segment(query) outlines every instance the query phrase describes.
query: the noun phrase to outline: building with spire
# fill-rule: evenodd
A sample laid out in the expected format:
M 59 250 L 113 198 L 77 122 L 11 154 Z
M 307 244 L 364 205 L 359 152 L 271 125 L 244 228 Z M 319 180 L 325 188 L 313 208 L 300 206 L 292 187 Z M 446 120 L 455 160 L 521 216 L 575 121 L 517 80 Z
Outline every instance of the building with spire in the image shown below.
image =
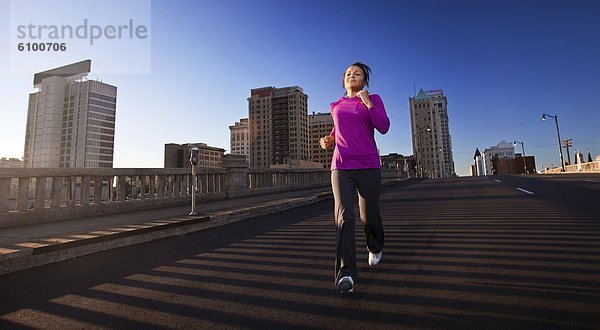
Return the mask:
M 444 95 L 441 89 L 425 91 L 421 88 L 419 92 L 415 97 L 409 98 L 412 136 L 413 154 L 415 158 L 417 175 L 421 177 L 433 178 L 434 177 L 451 177 L 456 175 L 454 165 L 451 138 L 449 130 L 449 121 L 447 111 L 447 99 Z
M 483 157 L 478 148 L 477 147 L 474 156 L 474 164 L 471 171 L 471 175 L 474 176 L 484 176 L 485 172 L 484 167 L 485 169 L 484 161 Z

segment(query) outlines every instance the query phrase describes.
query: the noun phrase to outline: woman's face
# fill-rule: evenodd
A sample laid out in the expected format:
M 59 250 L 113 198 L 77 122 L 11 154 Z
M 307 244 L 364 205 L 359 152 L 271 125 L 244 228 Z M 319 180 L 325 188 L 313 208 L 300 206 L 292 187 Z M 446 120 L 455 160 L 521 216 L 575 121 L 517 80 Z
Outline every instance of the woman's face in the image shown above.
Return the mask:
M 344 81 L 344 85 L 346 89 L 359 90 L 363 89 L 365 87 L 364 74 L 363 70 L 357 66 L 349 66 L 345 73 Z

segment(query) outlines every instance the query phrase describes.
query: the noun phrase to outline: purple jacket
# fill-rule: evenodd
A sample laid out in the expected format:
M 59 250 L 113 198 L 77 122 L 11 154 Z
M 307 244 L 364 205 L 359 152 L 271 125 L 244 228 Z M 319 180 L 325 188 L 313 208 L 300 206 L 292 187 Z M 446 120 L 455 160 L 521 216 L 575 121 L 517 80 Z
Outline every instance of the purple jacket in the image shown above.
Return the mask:
M 330 135 L 335 137 L 335 147 L 332 161 L 331 170 L 370 169 L 377 168 L 381 168 L 381 164 L 374 136 L 374 129 L 376 129 L 382 134 L 387 134 L 390 125 L 390 121 L 388 117 L 382 100 L 380 96 L 376 94 L 368 95 L 373 105 L 370 110 L 362 103 L 360 97 L 357 96 L 350 98 L 343 97 L 336 101 L 330 104 L 330 108 L 334 123 L 334 127 Z

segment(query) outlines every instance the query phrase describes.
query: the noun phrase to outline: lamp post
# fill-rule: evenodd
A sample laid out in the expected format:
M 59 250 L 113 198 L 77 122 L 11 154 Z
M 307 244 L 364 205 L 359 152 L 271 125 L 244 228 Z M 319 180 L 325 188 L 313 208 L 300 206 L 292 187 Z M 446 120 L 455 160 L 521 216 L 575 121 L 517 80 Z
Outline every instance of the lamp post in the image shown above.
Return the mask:
M 558 122 L 558 117 L 556 114 L 552 115 L 546 114 L 544 113 L 542 116 L 542 120 L 545 120 L 547 116 L 548 117 L 553 118 L 555 121 L 556 129 L 558 140 L 558 145 L 560 157 L 561 165 L 561 171 L 563 172 L 565 171 L 565 167 L 564 162 L 560 136 Z
M 417 129 L 419 133 L 419 157 L 420 169 L 421 177 L 424 177 L 424 169 L 423 162 L 424 164 L 423 157 L 423 147 L 422 143 L 423 139 L 422 133 L 423 135 L 423 130 L 425 127 L 427 132 L 431 131 L 430 126 L 427 124 L 422 126 L 418 126 Z
M 198 158 L 199 148 L 194 146 L 190 150 L 190 163 L 192 171 L 192 187 L 191 191 L 192 199 L 192 208 L 189 216 L 195 216 L 199 214 L 196 210 L 196 193 L 198 190 L 198 182 L 197 171 L 196 167 L 198 163 Z
M 515 147 L 517 143 L 521 145 L 522 149 L 522 155 L 524 170 L 524 174 L 528 174 L 526 162 L 525 158 L 524 145 L 524 141 L 514 141 L 514 143 Z

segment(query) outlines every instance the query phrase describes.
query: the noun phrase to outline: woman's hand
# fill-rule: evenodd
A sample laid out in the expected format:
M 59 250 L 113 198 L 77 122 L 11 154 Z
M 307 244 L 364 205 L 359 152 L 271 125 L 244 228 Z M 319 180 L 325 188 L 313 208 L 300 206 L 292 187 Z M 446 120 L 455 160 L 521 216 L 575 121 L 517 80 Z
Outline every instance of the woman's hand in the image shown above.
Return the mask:
M 320 145 L 322 149 L 327 149 L 333 146 L 335 139 L 333 136 L 328 135 L 320 139 Z
M 361 99 L 362 103 L 370 109 L 373 106 L 371 101 L 369 95 L 368 91 L 363 89 L 357 92 L 357 97 L 358 95 Z

